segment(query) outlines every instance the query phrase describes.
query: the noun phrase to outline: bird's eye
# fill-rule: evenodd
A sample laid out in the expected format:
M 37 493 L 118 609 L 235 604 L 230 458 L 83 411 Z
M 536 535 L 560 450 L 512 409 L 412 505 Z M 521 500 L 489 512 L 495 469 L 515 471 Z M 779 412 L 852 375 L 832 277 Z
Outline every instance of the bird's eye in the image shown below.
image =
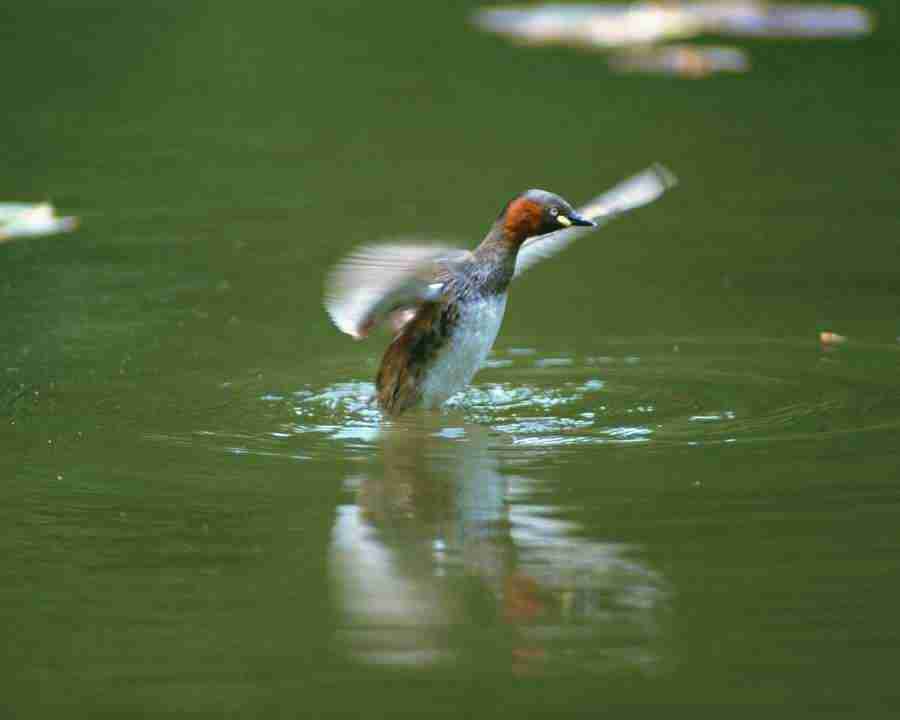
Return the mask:
M 559 209 L 556 207 L 552 207 L 550 210 L 550 215 L 556 217 L 559 213 Z

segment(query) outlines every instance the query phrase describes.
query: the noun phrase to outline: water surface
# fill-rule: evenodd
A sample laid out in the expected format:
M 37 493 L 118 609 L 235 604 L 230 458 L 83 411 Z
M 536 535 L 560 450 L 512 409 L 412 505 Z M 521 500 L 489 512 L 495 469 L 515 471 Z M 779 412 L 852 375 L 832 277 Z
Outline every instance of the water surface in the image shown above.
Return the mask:
M 7 629 L 4 706 L 11 717 L 194 714 L 224 716 L 577 715 L 659 713 L 890 716 L 898 710 L 893 661 L 897 654 L 900 373 L 897 252 L 896 9 L 873 1 L 879 29 L 865 41 L 753 42 L 753 72 L 699 82 L 614 76 L 594 57 L 564 49 L 519 50 L 472 31 L 464 5 L 309 3 L 299 6 L 67 3 L 25 3 L 6 9 L 0 57 L 18 71 L 0 127 L 5 150 L 3 200 L 50 200 L 84 222 L 77 234 L 0 245 L 0 429 L 1 613 Z M 422 233 L 472 246 L 509 196 L 528 186 L 546 186 L 577 202 L 657 160 L 673 167 L 683 182 L 661 201 L 609 226 L 538 269 L 513 289 L 497 347 L 475 383 L 445 410 L 387 421 L 367 402 L 383 338 L 355 344 L 331 327 L 320 303 L 322 277 L 330 265 L 357 243 Z M 829 350 L 816 340 L 823 329 L 849 337 Z

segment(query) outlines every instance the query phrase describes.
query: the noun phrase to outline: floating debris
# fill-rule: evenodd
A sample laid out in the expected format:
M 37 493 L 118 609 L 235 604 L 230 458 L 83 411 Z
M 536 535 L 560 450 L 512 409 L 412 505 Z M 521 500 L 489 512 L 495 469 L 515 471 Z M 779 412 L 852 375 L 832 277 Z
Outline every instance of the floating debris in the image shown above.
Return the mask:
M 850 5 L 814 4 L 810 5 L 794 4 L 779 5 L 760 2 L 743 3 L 726 3 L 717 12 L 712 5 L 705 10 L 709 20 L 708 32 L 739 37 L 810 38 L 855 37 L 870 34 L 874 28 L 874 17 L 866 8 Z
M 18 203 L 0 203 L 0 242 L 22 237 L 36 237 L 71 231 L 77 227 L 78 219 L 74 217 L 61 217 L 56 215 L 53 206 L 48 202 L 36 204 Z
M 660 5 L 645 3 L 625 5 L 542 5 L 525 8 L 486 8 L 475 12 L 474 23 L 481 29 L 506 36 L 516 41 L 531 45 L 561 44 L 586 48 L 615 48 L 654 43 L 674 38 L 687 38 L 702 32 L 703 27 L 698 16 L 679 5 Z
M 656 50 L 652 46 L 673 40 L 684 40 L 702 35 L 714 35 L 738 37 L 816 38 L 861 36 L 870 33 L 875 25 L 872 14 L 864 8 L 852 5 L 803 4 L 778 4 L 749 0 L 731 2 L 649 2 L 630 4 L 552 4 L 527 7 L 496 7 L 479 9 L 473 16 L 473 23 L 482 30 L 505 36 L 517 43 L 528 45 L 562 45 L 585 49 L 620 51 L 608 60 L 614 71 L 661 73 L 689 77 L 704 77 L 717 72 L 745 72 L 750 65 L 744 52 L 735 48 L 675 46 Z
M 540 5 L 531 7 L 506 7 L 484 8 L 474 14 L 474 23 L 482 29 L 504 35 L 527 44 L 562 44 L 594 48 L 612 48 L 651 44 L 678 38 L 686 38 L 704 34 L 712 34 L 741 37 L 799 37 L 804 38 L 851 37 L 869 34 L 875 25 L 870 12 L 859 6 L 819 4 L 811 5 L 739 2 L 650 2 L 631 4 Z
M 836 333 L 828 331 L 824 331 L 819 334 L 819 341 L 825 346 L 834 346 L 842 344 L 848 341 L 846 337 Z
M 749 70 L 750 62 L 746 53 L 738 48 L 719 46 L 701 46 L 685 44 L 675 44 L 656 47 L 652 46 L 614 53 L 609 59 L 609 64 L 612 69 L 621 73 L 642 73 L 672 75 L 690 78 L 704 78 L 716 73 L 743 73 Z

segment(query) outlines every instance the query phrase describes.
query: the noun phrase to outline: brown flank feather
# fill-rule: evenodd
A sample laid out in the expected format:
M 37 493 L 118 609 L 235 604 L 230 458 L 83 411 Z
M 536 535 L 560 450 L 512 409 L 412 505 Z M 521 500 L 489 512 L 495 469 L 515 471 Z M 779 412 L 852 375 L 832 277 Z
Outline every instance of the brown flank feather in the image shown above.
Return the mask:
M 436 302 L 423 304 L 414 316 L 394 339 L 385 351 L 376 379 L 376 397 L 381 408 L 390 415 L 396 416 L 417 403 L 420 398 L 425 373 L 448 338 L 457 315 L 455 306 Z

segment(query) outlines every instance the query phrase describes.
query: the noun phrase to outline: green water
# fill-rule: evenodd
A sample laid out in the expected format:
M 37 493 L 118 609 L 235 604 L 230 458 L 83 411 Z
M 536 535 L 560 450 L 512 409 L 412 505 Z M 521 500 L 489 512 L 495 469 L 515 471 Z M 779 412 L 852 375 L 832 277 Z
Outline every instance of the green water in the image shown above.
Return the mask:
M 868 3 L 879 12 L 879 30 L 864 41 L 747 42 L 755 67 L 748 75 L 696 81 L 612 75 L 598 56 L 559 49 L 516 49 L 467 26 L 468 3 L 72 3 L 25 2 L 0 11 L 0 53 L 8 86 L 0 122 L 0 200 L 51 200 L 84 223 L 77 234 L 0 244 L 0 523 L 0 615 L 4 628 L 2 715 L 13 718 L 190 715 L 216 717 L 429 716 L 471 717 L 729 715 L 888 717 L 900 712 L 896 675 L 900 578 L 900 296 L 896 58 L 900 16 L 892 2 Z M 331 327 L 320 303 L 323 274 L 356 243 L 422 233 L 472 246 L 509 196 L 529 186 L 548 187 L 577 203 L 654 161 L 666 162 L 682 180 L 673 192 L 531 272 L 512 291 L 505 324 L 487 368 L 448 411 L 386 423 L 365 402 L 384 338 L 356 344 Z M 825 328 L 851 338 L 828 353 L 816 341 Z

